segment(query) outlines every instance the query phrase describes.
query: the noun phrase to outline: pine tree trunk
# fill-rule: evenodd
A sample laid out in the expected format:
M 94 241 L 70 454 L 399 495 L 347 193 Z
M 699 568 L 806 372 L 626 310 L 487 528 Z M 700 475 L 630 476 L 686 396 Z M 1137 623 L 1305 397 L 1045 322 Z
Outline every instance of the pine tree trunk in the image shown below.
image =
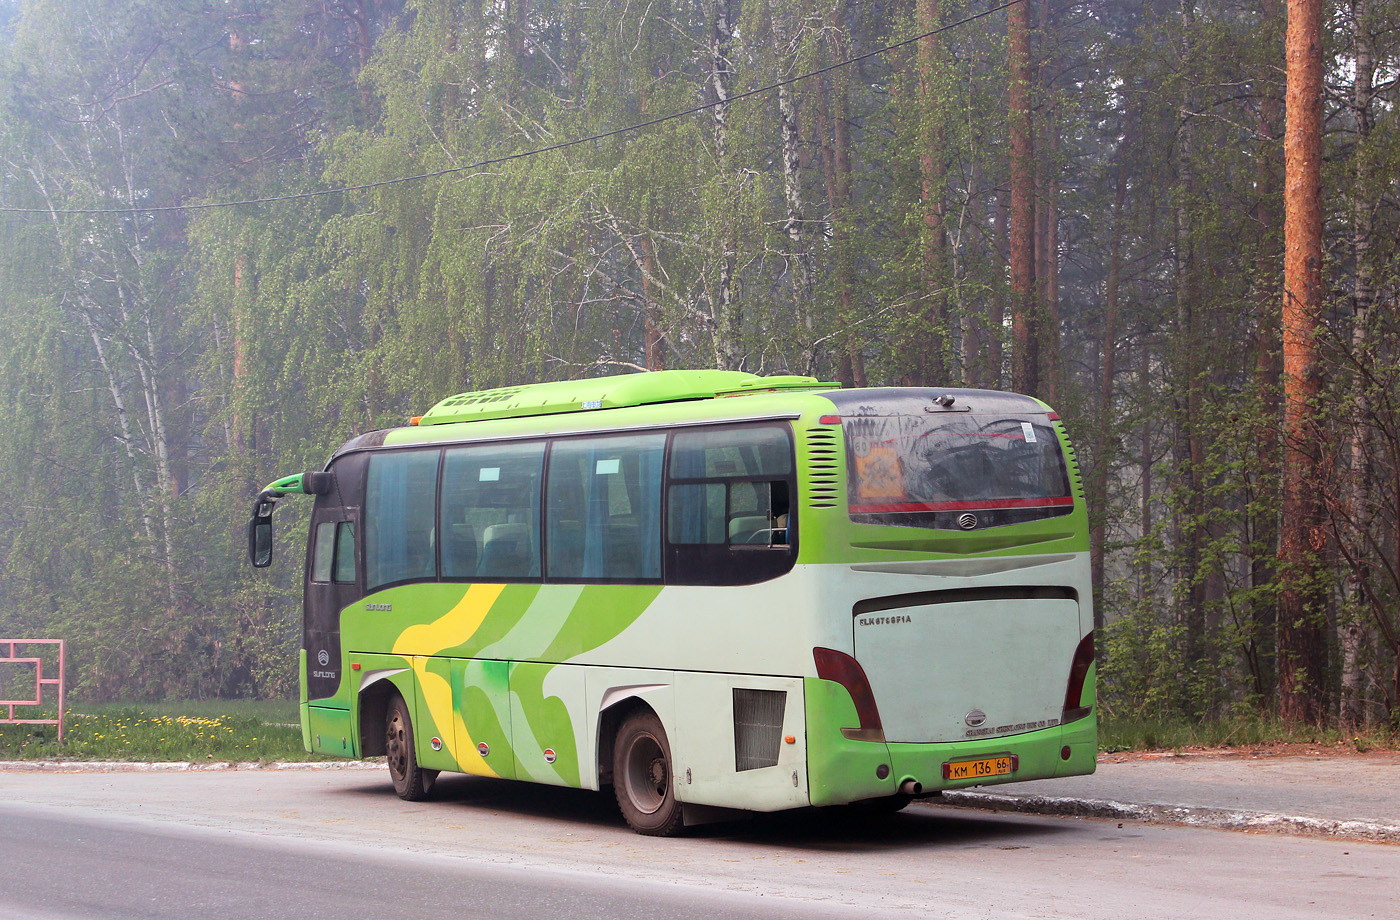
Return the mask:
M 1285 153 L 1285 237 L 1283 319 L 1284 400 L 1282 525 L 1279 575 L 1283 582 L 1279 607 L 1278 674 L 1280 716 L 1288 723 L 1318 722 L 1323 716 L 1325 663 L 1324 594 L 1320 587 L 1321 554 L 1324 544 L 1319 427 L 1314 420 L 1319 387 L 1316 337 L 1322 305 L 1321 131 L 1323 82 L 1321 31 L 1322 0 L 1288 0 Z
M 1116 343 L 1122 262 L 1123 213 L 1126 196 L 1128 146 L 1132 136 L 1130 123 L 1118 151 L 1114 200 L 1111 215 L 1111 235 L 1109 268 L 1106 289 L 1101 373 L 1097 414 L 1097 441 L 1094 452 L 1095 467 L 1091 483 L 1094 522 L 1091 529 L 1091 567 L 1094 596 L 1095 629 L 1103 629 L 1103 596 L 1105 581 L 1105 557 L 1109 476 L 1114 435 L 1113 414 L 1114 380 L 1116 369 Z
M 1366 0 L 1354 0 L 1352 11 L 1355 64 L 1353 99 L 1357 137 L 1352 214 L 1352 250 L 1354 263 L 1352 351 L 1359 368 L 1369 365 L 1368 325 L 1374 297 L 1373 269 L 1369 255 L 1373 225 L 1370 197 L 1371 177 L 1365 148 L 1371 134 L 1375 63 L 1371 37 L 1368 31 L 1368 6 Z M 1347 566 L 1343 580 L 1343 595 L 1349 606 L 1337 623 L 1342 665 L 1339 717 L 1342 728 L 1349 730 L 1359 726 L 1362 716 L 1362 676 L 1359 657 L 1366 637 L 1360 610 L 1368 604 L 1355 567 Z M 1364 379 L 1358 374 L 1353 383 L 1354 388 L 1349 450 L 1350 457 L 1345 504 L 1345 537 L 1359 547 L 1364 539 L 1371 475 L 1366 441 L 1370 411 L 1370 400 Z
M 1008 8 L 1010 52 L 1009 122 L 1011 171 L 1009 250 L 1013 321 L 1012 389 L 1034 397 L 1040 393 L 1038 339 L 1035 297 L 1034 196 L 1035 184 L 1032 141 L 1031 85 L 1033 77 L 1030 56 L 1029 13 L 1024 2 Z
M 822 135 L 823 166 L 830 212 L 830 236 L 834 276 L 839 312 L 836 322 L 848 328 L 855 320 L 855 261 L 850 238 L 851 168 L 849 131 L 846 122 L 847 92 L 843 74 L 839 70 L 832 73 L 830 87 L 823 80 L 817 80 L 819 129 Z M 859 351 L 858 338 L 852 331 L 840 336 L 841 350 L 838 365 L 838 378 L 844 386 L 864 386 L 866 382 L 863 358 Z M 830 20 L 833 34 L 839 34 L 838 11 L 833 10 Z M 838 44 L 831 56 L 840 57 Z
M 1256 320 L 1255 385 L 1260 403 L 1261 427 L 1255 475 L 1255 509 L 1251 516 L 1250 585 L 1256 590 L 1251 602 L 1249 660 L 1256 697 L 1268 700 L 1275 685 L 1273 653 L 1277 628 L 1277 600 L 1270 592 L 1257 590 L 1268 587 L 1274 579 L 1279 537 L 1279 498 L 1277 481 L 1281 462 L 1279 433 L 1282 411 L 1280 396 L 1282 371 L 1279 320 L 1281 245 L 1282 161 L 1282 100 L 1274 92 L 1276 67 L 1270 62 L 1258 79 L 1263 89 L 1260 102 L 1260 150 L 1257 159 L 1258 204 L 1256 210 L 1258 230 L 1254 287 Z M 1261 29 L 1272 50 L 1282 53 L 1283 11 L 1279 0 L 1260 0 Z
M 988 299 L 987 312 L 987 372 L 985 385 L 998 390 L 1004 385 L 1003 346 L 1007 305 L 1007 286 L 999 282 Z M 1005 277 L 1005 270 L 1009 263 L 1009 190 L 1003 186 L 996 190 L 993 219 L 994 247 L 994 257 L 998 278 Z
M 945 172 L 940 109 L 942 103 L 935 83 L 941 55 L 941 43 L 938 36 L 925 35 L 917 42 L 917 61 L 920 128 L 919 143 L 923 229 L 922 240 L 922 265 L 924 300 L 921 322 L 915 326 L 915 362 L 909 370 L 916 385 L 945 386 L 953 380 L 948 364 L 949 347 L 947 299 L 943 291 L 948 248 L 944 196 Z M 921 34 L 933 31 L 939 24 L 938 0 L 918 0 L 916 7 L 916 28 Z
M 815 323 L 812 313 L 814 290 L 813 260 L 807 228 L 807 205 L 803 193 L 803 165 L 801 123 L 795 89 L 792 84 L 784 84 L 778 88 L 778 101 L 783 147 L 783 186 L 786 211 L 784 229 L 788 239 L 789 286 L 797 328 L 804 337 L 800 360 L 801 374 L 815 374 L 817 360 Z M 797 57 L 803 38 L 801 27 L 794 34 L 784 10 L 778 8 L 770 1 L 775 40 L 791 58 L 793 70 L 797 65 Z

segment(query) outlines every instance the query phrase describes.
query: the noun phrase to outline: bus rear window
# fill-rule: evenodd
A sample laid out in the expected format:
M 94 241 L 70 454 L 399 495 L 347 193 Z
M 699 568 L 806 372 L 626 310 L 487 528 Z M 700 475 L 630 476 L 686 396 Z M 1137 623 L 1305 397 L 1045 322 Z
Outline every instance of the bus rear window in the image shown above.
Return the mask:
M 848 417 L 842 422 L 847 442 L 850 514 L 857 522 L 970 530 L 1066 514 L 1073 510 L 1073 497 L 1058 437 L 1045 416 L 1011 417 L 944 413 L 932 416 L 895 415 Z

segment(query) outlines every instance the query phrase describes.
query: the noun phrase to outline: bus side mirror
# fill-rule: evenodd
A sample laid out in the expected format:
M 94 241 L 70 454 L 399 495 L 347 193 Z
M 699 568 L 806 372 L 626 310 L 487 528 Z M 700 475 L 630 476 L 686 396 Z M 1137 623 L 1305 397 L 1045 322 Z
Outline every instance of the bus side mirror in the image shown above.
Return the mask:
M 248 525 L 248 549 L 250 562 L 255 567 L 261 568 L 269 566 L 272 558 L 273 532 L 272 523 L 272 513 L 275 507 L 274 502 L 260 500 L 255 503 L 253 516 Z
M 316 495 L 327 495 L 331 493 L 334 482 L 334 474 L 330 472 L 307 471 L 301 474 L 302 489 L 305 494 Z

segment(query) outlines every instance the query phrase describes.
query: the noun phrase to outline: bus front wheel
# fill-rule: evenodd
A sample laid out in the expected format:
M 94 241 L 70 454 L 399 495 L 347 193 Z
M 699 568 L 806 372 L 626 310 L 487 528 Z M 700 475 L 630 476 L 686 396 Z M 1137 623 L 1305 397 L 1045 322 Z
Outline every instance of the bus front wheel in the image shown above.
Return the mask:
M 385 753 L 395 790 L 399 797 L 408 801 L 420 801 L 429 797 L 438 774 L 437 770 L 425 770 L 417 764 L 412 723 L 406 702 L 399 696 L 394 696 L 388 708 L 386 722 Z
M 620 809 L 628 825 L 636 832 L 652 836 L 671 836 L 683 827 L 681 806 L 675 795 L 668 740 L 659 718 L 649 710 L 640 710 L 628 716 L 621 726 L 615 739 L 613 761 L 614 789 Z

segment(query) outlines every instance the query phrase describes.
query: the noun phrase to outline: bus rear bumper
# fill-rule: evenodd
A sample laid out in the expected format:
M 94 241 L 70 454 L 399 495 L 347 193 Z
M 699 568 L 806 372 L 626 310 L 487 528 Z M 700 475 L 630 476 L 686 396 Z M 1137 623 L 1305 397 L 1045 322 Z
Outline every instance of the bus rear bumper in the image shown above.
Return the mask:
M 1097 722 L 1093 713 L 1072 723 L 1009 736 L 953 742 L 891 743 L 848 739 L 841 727 L 858 725 L 854 704 L 845 689 L 832 681 L 806 679 L 808 781 L 810 801 L 813 806 L 837 805 L 894 795 L 917 784 L 919 794 L 928 795 L 945 790 L 1093 773 L 1097 754 Z M 1011 773 L 946 779 L 945 764 L 1010 759 Z
M 893 770 L 900 783 L 910 780 L 918 783 L 924 793 L 1093 773 L 1096 767 L 1097 747 L 1097 720 L 1092 715 L 1074 723 L 1016 735 L 949 743 L 888 743 Z M 994 775 L 976 775 L 976 770 L 1005 769 L 1009 766 L 1011 771 Z M 955 777 L 958 772 L 974 773 L 961 778 Z M 949 765 L 966 765 L 961 770 Z

